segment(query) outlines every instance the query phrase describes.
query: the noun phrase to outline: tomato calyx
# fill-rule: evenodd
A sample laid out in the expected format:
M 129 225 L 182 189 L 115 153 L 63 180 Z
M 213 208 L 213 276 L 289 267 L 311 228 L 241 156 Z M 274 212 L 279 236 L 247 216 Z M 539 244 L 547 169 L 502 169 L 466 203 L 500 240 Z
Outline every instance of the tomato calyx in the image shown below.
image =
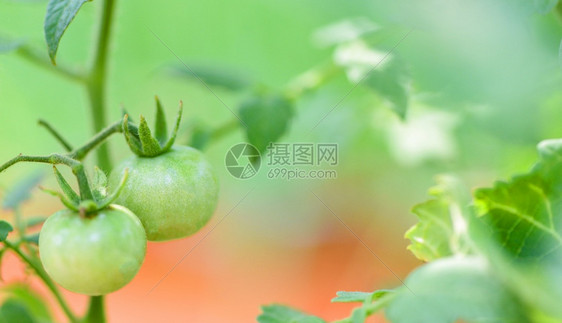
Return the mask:
M 99 168 L 95 167 L 95 175 L 93 179 L 92 199 L 82 199 L 71 187 L 63 176 L 54 165 L 53 169 L 58 182 L 62 190 L 62 193 L 60 192 L 40 187 L 43 191 L 59 198 L 64 205 L 69 209 L 79 213 L 83 217 L 94 214 L 101 210 L 108 208 L 118 197 L 125 185 L 128 175 L 128 168 L 124 171 L 120 182 L 116 190 L 109 195 L 107 193 L 107 179 L 104 173 Z
M 180 101 L 178 114 L 176 120 L 175 126 L 170 137 L 168 134 L 166 120 L 164 111 L 158 97 L 156 95 L 156 111 L 154 133 L 153 135 L 145 119 L 141 114 L 138 127 L 131 125 L 127 114 L 125 114 L 123 121 L 123 132 L 127 143 L 133 153 L 141 157 L 154 157 L 162 154 L 170 150 L 175 141 L 182 117 L 183 105 L 182 101 Z

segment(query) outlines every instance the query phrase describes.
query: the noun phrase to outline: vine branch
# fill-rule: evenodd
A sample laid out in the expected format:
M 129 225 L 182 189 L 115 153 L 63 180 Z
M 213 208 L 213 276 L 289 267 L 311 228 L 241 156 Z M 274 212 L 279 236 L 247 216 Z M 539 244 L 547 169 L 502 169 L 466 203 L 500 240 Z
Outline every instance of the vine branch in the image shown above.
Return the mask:
M 74 323 L 78 323 L 79 321 L 66 302 L 55 284 L 40 264 L 38 264 L 22 252 L 17 246 L 6 240 L 7 241 L 2 241 L 7 248 L 12 250 L 26 263 L 36 272 L 39 277 L 45 284 L 51 292 L 57 301 L 70 322 Z

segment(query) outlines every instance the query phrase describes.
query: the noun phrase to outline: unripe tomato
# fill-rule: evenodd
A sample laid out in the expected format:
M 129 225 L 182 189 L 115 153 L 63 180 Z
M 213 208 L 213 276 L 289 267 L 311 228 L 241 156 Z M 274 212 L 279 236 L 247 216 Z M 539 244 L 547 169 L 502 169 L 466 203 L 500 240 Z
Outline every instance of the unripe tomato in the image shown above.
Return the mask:
M 162 241 L 186 237 L 198 231 L 208 222 L 215 210 L 218 200 L 218 181 L 211 165 L 207 162 L 202 153 L 192 147 L 174 146 L 167 152 L 154 157 L 145 157 L 133 156 L 125 160 L 115 168 L 110 176 L 110 186 L 117 187 L 120 179 L 123 175 L 124 169 L 128 169 L 128 178 L 123 189 L 115 203 L 129 208 L 134 214 L 138 216 L 146 231 L 148 240 L 155 241 Z
M 41 229 L 39 241 L 40 258 L 46 271 L 52 279 L 63 287 L 73 292 L 90 295 L 101 295 L 113 292 L 121 288 L 131 281 L 142 265 L 146 251 L 146 235 L 141 223 L 133 213 L 124 207 L 116 205 L 111 205 L 107 208 L 99 211 L 95 214 L 84 217 L 71 210 L 62 210 L 49 217 Z

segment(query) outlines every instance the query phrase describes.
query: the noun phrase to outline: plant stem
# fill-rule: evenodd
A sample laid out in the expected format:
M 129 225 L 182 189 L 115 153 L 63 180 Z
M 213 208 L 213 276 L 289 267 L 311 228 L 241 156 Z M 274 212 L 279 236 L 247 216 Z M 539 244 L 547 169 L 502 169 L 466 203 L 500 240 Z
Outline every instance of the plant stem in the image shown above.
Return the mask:
M 59 65 L 55 67 L 45 56 L 45 58 L 40 55 L 35 51 L 30 48 L 23 46 L 18 49 L 17 52 L 21 57 L 45 69 L 58 75 L 66 78 L 72 81 L 82 83 L 86 81 L 86 77 L 82 74 L 68 68 Z
M 105 0 L 103 3 L 103 8 L 94 62 L 88 80 L 87 90 L 90 102 L 90 111 L 92 119 L 95 134 L 105 128 L 105 109 L 107 69 L 107 60 L 110 35 L 114 10 L 115 0 Z M 92 296 L 90 299 L 90 308 L 88 312 L 87 319 L 91 322 L 105 322 L 105 312 L 102 296 Z M 104 171 L 109 172 L 112 168 L 108 145 L 99 146 L 97 153 L 98 166 Z M 100 142 L 94 138 L 93 143 L 91 147 L 95 146 Z
M 295 100 L 308 93 L 318 88 L 336 76 L 342 71 L 341 67 L 336 65 L 332 61 L 313 68 L 301 74 L 289 82 L 286 92 L 285 92 L 288 98 Z
M 74 150 L 69 153 L 69 157 L 73 158 L 77 160 L 83 160 L 89 152 L 106 139 L 113 134 L 117 133 L 121 133 L 123 131 L 122 126 L 122 121 L 120 120 L 105 128 L 98 133 L 90 140 L 84 145 Z
M 105 323 L 106 321 L 104 305 L 104 296 L 90 296 L 90 302 L 88 312 L 85 318 L 85 323 Z
M 41 265 L 32 260 L 17 247 L 8 241 L 4 241 L 5 246 L 13 251 L 26 263 L 36 272 L 39 277 L 45 284 L 52 293 L 70 322 L 75 323 L 79 322 L 79 321 L 74 314 L 60 293 L 60 292 L 55 284 L 48 275 Z
M 87 90 L 90 102 L 90 111 L 92 118 L 94 132 L 100 132 L 105 126 L 106 113 L 105 108 L 107 71 L 107 60 L 109 43 L 113 17 L 115 0 L 105 0 L 103 3 L 103 8 L 98 39 L 94 61 L 89 77 L 88 76 Z M 111 170 L 111 163 L 108 146 L 103 144 L 97 151 L 98 166 L 103 170 L 107 172 Z
M 39 121 L 38 119 L 38 124 L 46 128 L 59 142 L 65 149 L 69 152 L 73 150 L 72 146 L 61 136 L 59 132 L 52 127 L 47 121 L 40 119 Z
M 9 167 L 20 162 L 33 162 L 53 164 L 53 165 L 62 164 L 69 166 L 71 168 L 77 179 L 82 200 L 93 200 L 93 195 L 90 188 L 87 176 L 82 163 L 68 156 L 57 154 L 53 154 L 46 156 L 29 156 L 21 154 L 0 166 L 0 173 Z

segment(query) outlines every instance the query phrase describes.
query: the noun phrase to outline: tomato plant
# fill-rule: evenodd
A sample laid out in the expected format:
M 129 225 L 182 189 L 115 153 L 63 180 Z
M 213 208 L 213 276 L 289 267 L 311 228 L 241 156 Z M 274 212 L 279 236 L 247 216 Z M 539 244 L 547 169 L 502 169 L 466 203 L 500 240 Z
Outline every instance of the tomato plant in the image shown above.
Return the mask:
M 225 120 L 209 107 L 215 126 L 190 117 L 185 128 L 181 129 L 183 102 L 171 132 L 160 99 L 156 97 L 155 126 L 151 129 L 142 114 L 138 121 L 123 108 L 120 117 L 108 123 L 112 111 L 107 109 L 108 78 L 116 0 L 93 1 L 101 5 L 91 64 L 81 68 L 57 55 L 64 34 L 84 6 L 91 5 L 85 0 L 48 0 L 43 30 L 48 51 L 43 55 L 24 39 L 0 40 L 0 53 L 11 52 L 85 89 L 93 136 L 78 148 L 46 120 L 38 121 L 65 150 L 48 154 L 20 154 L 0 166 L 0 174 L 19 162 L 49 164 L 60 189 L 41 189 L 59 198 L 63 208 L 48 217 L 24 218 L 21 206 L 46 175 L 33 174 L 4 196 L 4 208 L 13 213 L 13 221 L 0 221 L 0 259 L 7 252 L 15 254 L 44 285 L 69 322 L 106 323 L 105 296 L 127 286 L 142 268 L 149 241 L 165 241 L 193 236 L 211 221 L 219 201 L 219 170 L 212 167 L 213 156 L 204 154 L 206 148 L 229 135 L 241 135 L 247 142 L 237 147 L 253 146 L 251 154 L 229 154 L 232 168 L 254 176 L 256 158 L 273 159 L 270 147 L 319 111 L 306 134 L 295 131 L 291 140 L 300 142 L 300 148 L 324 141 L 321 135 L 337 137 L 345 151 L 362 150 L 345 161 L 354 167 L 352 187 L 363 181 L 379 182 L 381 200 L 392 204 L 386 189 L 407 195 L 416 189 L 418 166 L 429 155 L 444 163 L 427 166 L 426 171 L 448 171 L 456 146 L 451 138 L 465 131 L 459 164 L 464 166 L 474 161 L 488 163 L 499 155 L 486 150 L 490 141 L 498 142 L 495 147 L 528 160 L 527 145 L 549 136 L 536 130 L 543 127 L 539 121 L 531 127 L 532 118 L 559 119 L 560 114 L 550 111 L 562 101 L 548 83 L 535 95 L 523 96 L 527 85 L 545 77 L 552 65 L 536 63 L 545 57 L 534 55 L 522 65 L 518 46 L 533 49 L 540 39 L 558 38 L 550 34 L 540 37 L 514 25 L 501 25 L 498 39 L 506 36 L 511 47 L 500 51 L 511 58 L 500 64 L 490 64 L 485 44 L 500 47 L 478 21 L 459 21 L 471 27 L 453 37 L 433 21 L 412 21 L 409 27 L 381 27 L 363 18 L 350 19 L 317 31 L 315 38 L 321 46 L 330 48 L 330 58 L 271 88 L 255 80 L 217 68 L 198 68 L 185 64 L 159 36 L 149 30 L 182 63 L 172 69 L 178 76 L 199 82 L 229 111 Z M 486 186 L 479 177 L 472 193 L 461 178 L 451 175 L 439 176 L 428 201 L 415 205 L 412 211 L 419 221 L 405 233 L 409 249 L 422 264 L 405 277 L 397 288 L 338 292 L 332 302 L 356 303 L 349 316 L 336 322 L 362 323 L 381 311 L 390 322 L 560 322 L 562 318 L 559 302 L 562 296 L 562 228 L 561 139 L 540 141 L 538 160 L 529 172 Z M 45 299 L 26 284 L 1 286 L 6 295 L 0 307 L 0 322 L 56 322 Z M 466 4 L 467 10 L 485 14 L 512 6 L 515 18 L 528 12 L 562 18 L 562 3 L 556 1 L 505 1 L 493 6 L 478 0 L 476 5 Z M 327 320 L 280 304 L 265 305 L 256 320 L 261 323 L 321 323 Z M 333 111 L 343 110 L 342 103 L 357 87 L 368 99 L 355 99 L 356 111 L 339 114 L 322 134 L 313 132 Z M 89 305 L 85 313 L 76 313 L 59 288 L 88 296 Z M 107 140 L 115 134 L 121 134 L 127 157 L 114 164 Z M 532 105 L 543 92 L 552 95 L 542 103 L 540 116 L 516 115 L 522 111 L 511 106 Z M 337 92 L 332 80 L 348 86 L 330 110 L 305 110 L 314 105 L 325 106 L 324 100 Z M 298 216 L 298 229 L 284 235 L 279 245 L 293 243 L 313 220 Z M 260 237 L 269 236 L 270 224 L 259 226 L 268 213 L 261 204 L 258 218 L 248 219 L 245 225 L 258 228 Z M 412 46 L 419 46 L 407 57 L 394 50 L 407 38 L 419 31 L 421 35 Z M 450 68 L 457 54 L 474 57 L 481 67 Z M 454 48 L 439 54 L 427 36 L 434 31 Z M 319 225 L 323 231 L 306 237 L 306 247 L 332 236 L 332 227 Z M 351 192 L 344 188 L 336 193 L 345 199 L 347 212 L 353 213 L 357 191 Z M 412 168 L 394 168 L 396 182 L 391 184 L 385 166 L 395 162 Z M 364 245 L 368 246 L 311 189 L 312 194 Z M 481 70 L 509 71 L 489 81 Z M 76 180 L 73 186 L 58 169 L 66 166 Z M 513 68 L 526 76 L 523 81 L 510 83 Z M 541 31 L 554 22 L 547 19 L 534 22 Z M 530 34 L 523 46 L 510 34 Z M 426 72 L 436 66 L 426 63 L 429 57 L 440 63 L 437 71 Z M 218 225 L 244 200 L 248 193 L 218 221 Z M 398 36 L 391 47 L 382 41 L 391 35 Z M 288 203 L 281 201 L 287 219 L 292 215 Z M 509 122 L 512 114 L 522 121 L 516 126 Z M 485 104 L 501 106 L 497 111 L 486 110 Z M 282 159 L 302 166 L 306 160 Z M 308 59 L 286 59 L 304 65 Z M 418 67 L 410 69 L 409 60 L 418 61 Z M 424 5 L 410 3 L 413 12 Z M 325 86 L 324 98 L 315 94 Z M 322 151 L 316 150 L 309 155 L 319 157 Z M 195 247 L 216 227 L 211 227 Z M 467 82 L 476 90 L 465 91 Z M 370 109 L 380 105 L 389 111 Z M 2 116 L 1 122 L 9 122 L 10 116 Z M 261 40 L 278 39 L 268 34 Z M 477 48 L 465 47 L 464 39 Z M 218 97 L 229 92 L 228 101 Z M 375 169 L 376 179 L 366 168 Z M 369 154 L 373 159 L 357 158 Z M 261 304 L 277 300 L 262 299 Z
M 124 174 L 128 171 L 128 179 L 116 202 L 128 208 L 138 216 L 146 230 L 148 239 L 152 241 L 161 241 L 186 237 L 200 230 L 210 220 L 218 201 L 218 182 L 214 171 L 201 152 L 191 147 L 173 145 L 181 116 L 181 110 L 173 133 L 168 139 L 166 133 L 166 126 L 160 104 L 157 98 L 157 118 L 154 138 L 151 133 L 143 117 L 138 129 L 140 140 L 136 141 L 130 132 L 125 120 L 124 127 L 128 142 L 135 155 L 121 162 L 111 173 L 110 182 L 116 187 Z

